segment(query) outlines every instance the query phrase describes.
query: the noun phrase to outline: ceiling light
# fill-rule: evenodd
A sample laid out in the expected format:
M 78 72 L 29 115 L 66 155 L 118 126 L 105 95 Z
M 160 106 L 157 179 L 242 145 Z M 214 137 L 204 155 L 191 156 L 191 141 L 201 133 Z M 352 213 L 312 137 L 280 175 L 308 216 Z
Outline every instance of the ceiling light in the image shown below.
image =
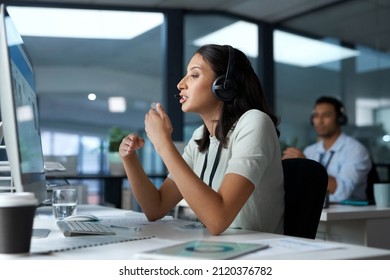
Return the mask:
M 322 41 L 308 38 L 277 30 L 274 33 L 274 57 L 276 62 L 288 64 L 303 67 L 315 66 L 359 55 L 358 51 L 350 49 Z M 213 43 L 220 44 L 229 44 L 239 49 L 249 56 L 254 57 L 258 57 L 258 29 L 256 24 L 240 21 L 234 23 L 193 41 L 196 46 Z
M 107 39 L 131 39 L 163 23 L 163 17 L 162 13 L 118 11 L 102 10 L 72 9 L 52 8 L 23 7 L 8 7 L 7 9 L 17 29 L 22 36 L 59 37 Z
M 109 111 L 113 113 L 121 113 L 126 111 L 126 101 L 124 97 L 111 97 L 108 99 L 108 103 Z
M 242 51 L 247 55 L 251 57 L 258 57 L 258 28 L 256 24 L 246 22 L 242 21 L 238 21 L 234 23 L 209 34 L 194 41 L 195 46 L 200 46 L 213 43 L 223 45 L 230 45 Z
M 358 51 L 321 41 L 277 30 L 274 30 L 274 53 L 275 61 L 277 62 L 304 67 L 310 67 L 340 60 L 360 55 Z
M 92 101 L 96 100 L 96 94 L 94 93 L 90 93 L 88 94 L 88 98 L 91 102 Z

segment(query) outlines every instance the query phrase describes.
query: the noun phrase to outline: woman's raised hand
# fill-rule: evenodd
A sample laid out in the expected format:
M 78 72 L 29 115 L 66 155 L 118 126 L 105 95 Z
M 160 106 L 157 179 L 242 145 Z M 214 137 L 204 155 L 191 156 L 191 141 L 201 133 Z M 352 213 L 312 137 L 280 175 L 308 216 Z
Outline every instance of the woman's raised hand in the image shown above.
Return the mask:
M 130 156 L 133 152 L 138 150 L 144 146 L 145 142 L 143 138 L 134 133 L 131 133 L 123 139 L 119 147 L 119 153 L 121 157 L 125 157 Z

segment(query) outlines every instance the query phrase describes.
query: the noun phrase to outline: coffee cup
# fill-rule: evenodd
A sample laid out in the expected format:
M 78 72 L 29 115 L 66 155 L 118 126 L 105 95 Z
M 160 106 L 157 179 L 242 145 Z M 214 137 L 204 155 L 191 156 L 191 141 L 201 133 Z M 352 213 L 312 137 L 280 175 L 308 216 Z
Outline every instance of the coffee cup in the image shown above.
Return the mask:
M 390 207 L 390 183 L 375 183 L 374 186 L 374 195 L 375 203 L 377 207 L 382 208 Z
M 25 192 L 17 192 L 15 193 L 0 193 L 0 254 L 21 254 L 28 253 L 30 249 L 35 212 L 37 205 L 37 200 L 33 193 Z

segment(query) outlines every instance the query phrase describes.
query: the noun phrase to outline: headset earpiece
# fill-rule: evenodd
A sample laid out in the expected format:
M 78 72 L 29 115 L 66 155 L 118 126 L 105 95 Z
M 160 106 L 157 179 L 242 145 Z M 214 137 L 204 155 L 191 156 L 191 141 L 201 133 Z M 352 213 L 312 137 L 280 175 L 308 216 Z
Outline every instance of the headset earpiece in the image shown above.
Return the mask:
M 231 101 L 236 95 L 233 84 L 229 81 L 226 81 L 226 77 L 224 76 L 220 76 L 213 82 L 212 89 L 214 94 L 217 98 L 218 99 L 224 102 Z
M 217 77 L 213 83 L 212 88 L 212 90 L 217 99 L 222 100 L 220 101 L 227 102 L 232 100 L 236 97 L 235 85 L 231 78 L 234 69 L 235 59 L 234 49 L 230 46 L 227 46 L 229 53 L 228 64 L 226 74 L 221 76 Z
M 337 118 L 338 124 L 342 126 L 347 124 L 348 123 L 348 119 L 344 112 L 344 110 L 342 107 L 339 113 Z

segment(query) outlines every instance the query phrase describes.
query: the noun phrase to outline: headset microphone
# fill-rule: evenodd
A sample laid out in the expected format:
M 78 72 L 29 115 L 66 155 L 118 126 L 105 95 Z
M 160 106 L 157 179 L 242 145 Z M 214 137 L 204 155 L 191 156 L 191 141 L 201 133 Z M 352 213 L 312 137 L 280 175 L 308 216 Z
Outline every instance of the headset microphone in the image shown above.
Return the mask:
M 181 98 L 180 94 L 175 94 L 174 96 L 175 98 L 180 99 Z

